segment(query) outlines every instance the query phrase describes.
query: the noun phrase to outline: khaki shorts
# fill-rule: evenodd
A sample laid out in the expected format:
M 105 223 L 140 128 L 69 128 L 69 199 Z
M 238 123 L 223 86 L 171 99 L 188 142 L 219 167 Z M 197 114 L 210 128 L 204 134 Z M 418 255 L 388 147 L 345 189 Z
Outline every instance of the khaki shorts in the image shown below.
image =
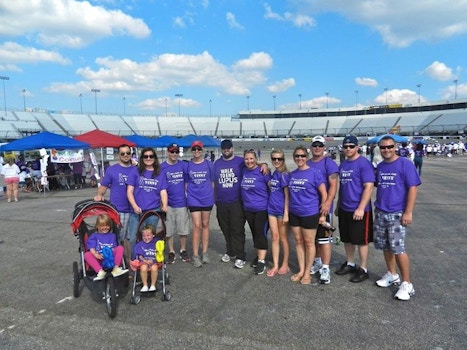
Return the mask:
M 166 219 L 166 236 L 171 237 L 175 234 L 183 236 L 187 236 L 190 232 L 189 215 L 188 208 L 184 207 L 180 208 L 173 208 L 169 206 L 167 210 Z

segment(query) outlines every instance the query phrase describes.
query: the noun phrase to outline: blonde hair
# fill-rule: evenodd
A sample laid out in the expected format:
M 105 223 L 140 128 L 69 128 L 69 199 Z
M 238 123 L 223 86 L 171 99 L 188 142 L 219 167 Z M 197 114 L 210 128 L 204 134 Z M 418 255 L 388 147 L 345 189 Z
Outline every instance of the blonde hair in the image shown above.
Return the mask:
M 285 155 L 283 150 L 281 149 L 276 149 L 271 152 L 270 156 L 273 157 L 273 154 L 280 154 L 280 156 L 283 160 L 281 165 L 277 168 L 277 171 L 284 173 L 282 172 L 288 173 L 289 171 L 286 165 L 285 159 Z
M 95 226 L 98 228 L 102 226 L 109 226 L 112 230 L 113 226 L 113 223 L 109 216 L 106 214 L 99 214 L 97 217 Z

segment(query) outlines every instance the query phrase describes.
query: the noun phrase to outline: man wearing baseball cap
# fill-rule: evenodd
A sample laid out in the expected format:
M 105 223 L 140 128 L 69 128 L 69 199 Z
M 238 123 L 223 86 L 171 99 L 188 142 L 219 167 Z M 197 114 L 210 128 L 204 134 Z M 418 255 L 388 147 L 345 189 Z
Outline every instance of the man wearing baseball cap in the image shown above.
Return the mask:
M 318 135 L 313 137 L 311 145 L 311 153 L 312 157 L 308 160 L 307 164 L 311 167 L 319 171 L 324 177 L 327 194 L 327 198 L 320 206 L 322 215 L 326 215 L 326 221 L 332 223 L 333 202 L 337 192 L 338 184 L 338 176 L 339 170 L 337 164 L 329 157 L 325 156 L 325 146 L 326 142 L 323 136 Z M 315 260 L 311 269 L 310 274 L 320 273 L 320 283 L 325 284 L 330 284 L 330 271 L 329 267 L 331 259 L 332 246 L 331 246 L 333 239 L 331 230 L 321 225 L 317 227 L 316 242 L 316 255 Z
M 168 209 L 166 215 L 166 234 L 169 253 L 167 263 L 171 264 L 175 262 L 176 256 L 174 246 L 174 235 L 178 233 L 180 241 L 180 259 L 184 262 L 190 261 L 186 248 L 187 237 L 190 233 L 189 218 L 185 189 L 185 180 L 184 176 L 187 167 L 187 163 L 178 159 L 179 158 L 180 148 L 178 144 L 172 143 L 167 148 L 167 160 L 161 163 L 161 172 L 165 174 L 167 182 L 168 202 Z
M 339 167 L 339 176 L 340 182 L 338 204 L 339 228 L 341 240 L 344 244 L 346 256 L 346 260 L 336 272 L 337 275 L 345 275 L 351 273 L 350 282 L 361 282 L 369 278 L 367 267 L 368 253 L 368 244 L 373 241 L 373 218 L 371 204 L 371 196 L 375 180 L 375 175 L 373 167 L 369 160 L 359 155 L 358 139 L 352 135 L 346 135 L 343 140 L 343 150 L 347 159 L 342 162 Z M 355 263 L 354 256 L 356 247 L 358 247 L 360 262 L 360 268 Z

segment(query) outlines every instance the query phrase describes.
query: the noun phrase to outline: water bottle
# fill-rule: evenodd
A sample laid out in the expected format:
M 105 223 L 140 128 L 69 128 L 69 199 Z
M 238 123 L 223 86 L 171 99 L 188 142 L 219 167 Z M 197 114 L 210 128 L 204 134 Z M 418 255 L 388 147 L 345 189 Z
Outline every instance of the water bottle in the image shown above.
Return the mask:
M 333 226 L 328 222 L 326 222 L 322 224 L 322 226 L 332 232 L 334 232 L 336 229 L 337 228 Z

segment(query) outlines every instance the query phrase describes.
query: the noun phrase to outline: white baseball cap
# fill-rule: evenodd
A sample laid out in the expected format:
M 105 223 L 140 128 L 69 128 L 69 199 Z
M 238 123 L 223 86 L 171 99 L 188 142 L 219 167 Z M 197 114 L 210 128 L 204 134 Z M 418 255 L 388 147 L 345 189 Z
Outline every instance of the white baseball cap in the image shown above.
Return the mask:
M 313 136 L 312 143 L 317 142 L 319 142 L 325 145 L 326 143 L 325 138 L 323 136 L 319 135 L 314 137 Z

